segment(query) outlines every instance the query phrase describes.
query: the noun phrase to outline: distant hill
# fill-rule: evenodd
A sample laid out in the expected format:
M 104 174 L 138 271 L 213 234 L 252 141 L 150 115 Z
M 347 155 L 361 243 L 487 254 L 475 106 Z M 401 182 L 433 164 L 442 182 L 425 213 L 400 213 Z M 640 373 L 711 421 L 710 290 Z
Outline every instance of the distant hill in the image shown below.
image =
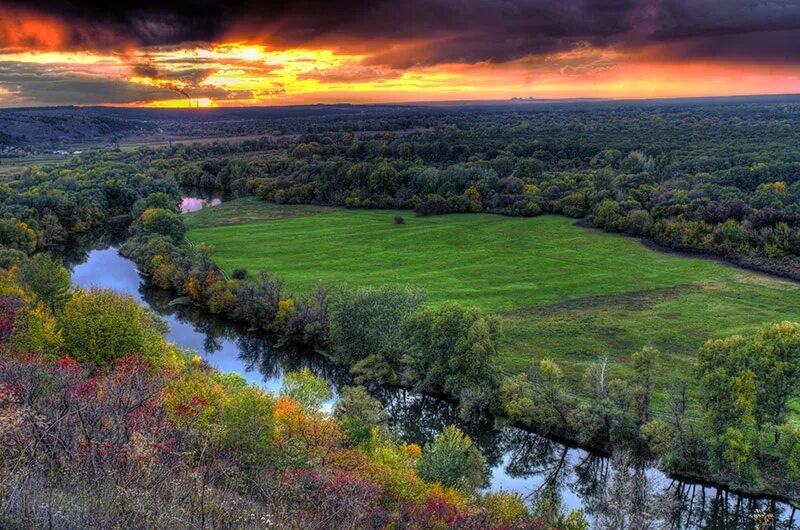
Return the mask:
M 168 109 L 101 107 L 48 107 L 0 109 L 0 147 L 15 147 L 53 149 L 76 146 L 108 145 L 125 140 L 136 142 L 140 139 L 180 140 L 195 138 L 217 138 L 335 132 L 399 131 L 429 127 L 433 122 L 429 118 L 451 113 L 532 112 L 549 112 L 555 109 L 576 108 L 665 107 L 678 105 L 692 107 L 777 101 L 800 102 L 798 94 L 797 95 L 755 96 L 642 100 L 605 100 L 583 99 L 549 100 L 530 98 L 516 98 L 498 101 L 447 101 L 398 104 L 370 105 L 343 104 L 267 107 L 233 107 L 202 109 Z
M 97 107 L 56 107 L 48 108 L 8 109 L 0 110 L 0 145 L 16 145 L 20 146 L 33 145 L 59 146 L 83 143 L 91 141 L 110 142 L 116 137 L 146 134 L 152 130 L 154 125 L 114 114 L 112 109 Z
M 366 116 L 372 118 L 415 111 L 413 106 L 355 105 L 314 105 L 291 107 L 253 107 L 198 109 L 164 109 L 97 107 L 48 107 L 0 109 L 0 146 L 33 146 L 53 148 L 66 146 L 110 144 L 125 139 L 157 136 L 172 137 L 235 136 L 245 134 L 270 134 L 287 132 L 275 129 L 281 121 L 327 117 L 344 122 L 358 120 Z

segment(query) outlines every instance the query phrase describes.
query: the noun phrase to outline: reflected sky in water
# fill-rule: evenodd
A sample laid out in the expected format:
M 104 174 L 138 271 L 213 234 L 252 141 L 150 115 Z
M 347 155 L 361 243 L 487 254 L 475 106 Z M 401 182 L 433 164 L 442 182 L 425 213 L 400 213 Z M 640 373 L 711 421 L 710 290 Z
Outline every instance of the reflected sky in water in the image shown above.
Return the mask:
M 211 342 L 208 334 L 203 332 L 191 321 L 180 317 L 177 312 L 167 313 L 157 310 L 145 299 L 142 279 L 133 263 L 119 254 L 117 248 L 113 248 L 91 251 L 88 261 L 74 268 L 72 275 L 74 285 L 86 288 L 100 287 L 131 295 L 141 304 L 160 315 L 169 324 L 169 331 L 166 335 L 166 339 L 185 349 L 195 350 L 222 372 L 236 372 L 245 378 L 248 382 L 257 384 L 273 392 L 279 392 L 282 381 L 282 374 L 264 379 L 263 375 L 257 368 L 240 357 L 241 349 L 234 339 L 216 336 Z
M 222 203 L 221 198 L 210 198 L 210 199 L 195 197 L 183 197 L 180 206 L 181 213 L 187 213 L 192 212 L 211 206 L 216 206 Z

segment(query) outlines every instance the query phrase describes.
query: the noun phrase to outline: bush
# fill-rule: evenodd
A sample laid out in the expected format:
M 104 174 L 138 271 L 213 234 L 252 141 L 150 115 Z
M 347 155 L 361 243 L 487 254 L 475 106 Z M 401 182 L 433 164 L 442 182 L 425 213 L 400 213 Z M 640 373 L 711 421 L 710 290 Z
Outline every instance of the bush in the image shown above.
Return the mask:
M 405 219 L 401 216 L 395 216 L 394 219 L 394 223 L 400 225 L 398 224 L 403 224 L 405 223 Z
M 525 504 L 525 500 L 519 493 L 499 491 L 486 493 L 481 500 L 481 504 L 485 508 L 492 514 L 494 522 L 499 525 L 508 525 L 529 517 L 528 511 Z
M 424 479 L 468 492 L 484 485 L 487 479 L 487 471 L 485 459 L 473 443 L 471 438 L 452 425 L 445 428 L 434 441 L 426 446 L 417 465 L 417 473 Z
M 248 275 L 248 270 L 242 267 L 236 267 L 232 272 L 231 276 L 233 279 L 242 280 L 246 279 Z
M 93 289 L 74 293 L 71 299 L 65 304 L 63 312 L 57 318 L 63 333 L 65 352 L 78 360 L 98 366 L 105 366 L 120 358 L 132 354 L 138 354 L 155 365 L 172 365 L 179 364 L 179 357 L 173 346 L 169 345 L 162 334 L 162 324 L 155 316 L 137 304 L 133 297 L 120 295 L 108 290 Z
M 31 289 L 44 304 L 54 311 L 62 308 L 68 299 L 71 280 L 69 272 L 57 261 L 45 254 L 38 254 L 21 266 L 21 278 Z
M 377 354 L 381 355 L 391 362 L 397 359 L 402 352 L 400 333 L 401 323 L 405 317 L 421 305 L 425 297 L 422 292 L 408 287 L 384 286 L 364 288 L 355 290 L 345 289 L 337 293 L 333 300 L 330 318 L 331 338 L 336 350 L 333 358 L 342 364 L 351 365 L 369 356 Z
M 145 234 L 152 235 L 163 235 L 171 238 L 174 242 L 178 243 L 183 240 L 185 229 L 183 222 L 175 212 L 161 208 L 149 208 L 143 212 L 139 220 L 141 228 Z

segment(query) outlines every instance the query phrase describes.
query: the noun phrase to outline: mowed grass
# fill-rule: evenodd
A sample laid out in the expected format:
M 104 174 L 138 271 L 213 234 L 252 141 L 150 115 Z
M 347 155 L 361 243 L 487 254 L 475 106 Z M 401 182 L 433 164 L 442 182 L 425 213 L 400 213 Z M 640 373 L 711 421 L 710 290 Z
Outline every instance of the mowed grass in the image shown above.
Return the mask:
M 251 199 L 241 199 L 186 215 L 190 240 L 214 245 L 214 260 L 228 272 L 240 266 L 254 274 L 263 268 L 284 278 L 288 288 L 297 293 L 309 292 L 319 280 L 329 285 L 409 284 L 425 291 L 434 305 L 452 299 L 498 315 L 503 332 L 499 366 L 507 373 L 526 370 L 545 356 L 559 360 L 569 377 L 577 382 L 588 364 L 607 354 L 617 375 L 628 374 L 628 356 L 647 344 L 663 351 L 659 380 L 663 388 L 676 379 L 689 377 L 695 353 L 706 339 L 750 332 L 763 323 L 800 319 L 800 285 L 702 259 L 655 252 L 634 239 L 575 226 L 572 219 L 556 216 L 518 218 L 481 214 L 464 214 L 419 218 L 406 211 L 350 210 L 303 206 L 274 205 Z M 404 216 L 405 224 L 394 224 L 394 215 Z

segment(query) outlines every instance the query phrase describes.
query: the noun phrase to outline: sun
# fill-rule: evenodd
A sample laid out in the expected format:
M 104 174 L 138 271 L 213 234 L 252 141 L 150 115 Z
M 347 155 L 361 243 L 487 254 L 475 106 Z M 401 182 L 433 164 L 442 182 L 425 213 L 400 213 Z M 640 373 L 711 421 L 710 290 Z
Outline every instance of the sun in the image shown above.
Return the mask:
M 246 60 L 254 61 L 260 59 L 262 56 L 262 50 L 256 47 L 250 47 L 243 49 L 241 53 L 241 57 Z
M 216 102 L 211 98 L 205 97 L 187 99 L 185 98 L 177 98 L 162 100 L 141 101 L 134 104 L 128 104 L 124 106 L 127 106 L 158 108 L 189 108 L 194 109 L 213 108 L 218 106 Z

